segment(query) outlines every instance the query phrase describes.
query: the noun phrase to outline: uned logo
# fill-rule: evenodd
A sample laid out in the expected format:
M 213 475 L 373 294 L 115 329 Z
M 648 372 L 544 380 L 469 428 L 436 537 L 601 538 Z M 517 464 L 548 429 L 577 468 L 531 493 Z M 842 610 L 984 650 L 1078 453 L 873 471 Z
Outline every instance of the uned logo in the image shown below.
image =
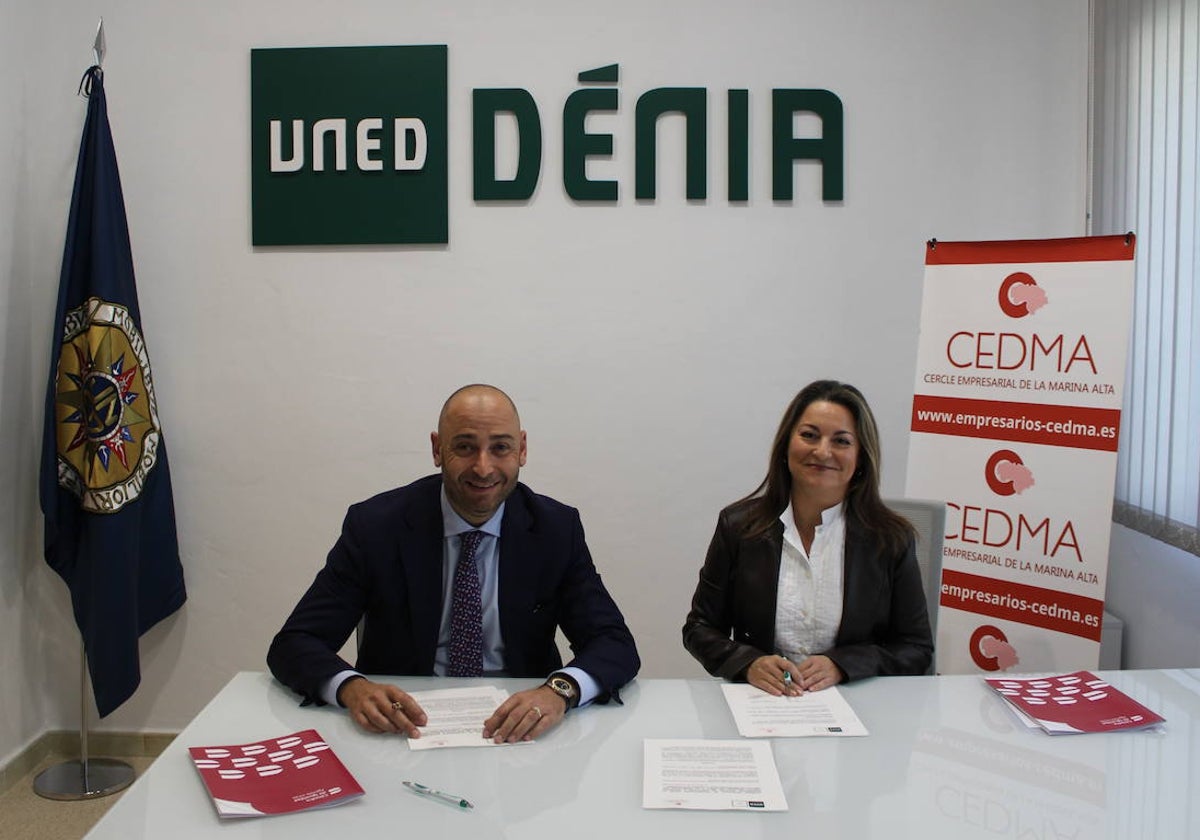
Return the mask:
M 447 50 L 445 45 L 258 49 L 251 50 L 253 245 L 404 243 L 448 243 Z

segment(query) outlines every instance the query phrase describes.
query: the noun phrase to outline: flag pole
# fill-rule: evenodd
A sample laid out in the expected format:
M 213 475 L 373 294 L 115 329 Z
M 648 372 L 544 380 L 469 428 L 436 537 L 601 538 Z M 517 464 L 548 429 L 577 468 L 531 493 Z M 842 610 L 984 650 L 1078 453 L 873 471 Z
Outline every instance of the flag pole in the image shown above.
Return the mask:
M 85 72 L 78 91 L 89 99 L 68 218 L 47 387 L 39 498 L 45 521 L 45 559 L 67 584 L 81 638 L 80 758 L 47 768 L 34 780 L 35 793 L 51 799 L 79 800 L 109 795 L 130 785 L 134 770 L 126 762 L 89 756 L 88 727 L 93 705 L 101 720 L 132 696 L 140 682 L 138 637 L 184 605 L 186 592 L 178 550 L 168 464 L 157 413 L 148 354 L 142 336 L 125 208 L 107 111 L 102 65 L 106 53 L 102 19 L 92 47 L 95 61 Z
M 34 780 L 34 792 L 41 796 L 53 800 L 74 801 L 103 797 L 121 791 L 130 785 L 136 776 L 132 766 L 120 760 L 107 758 L 89 758 L 88 741 L 88 728 L 89 711 L 88 704 L 86 651 L 81 640 L 81 650 L 80 759 L 66 761 L 50 766 L 37 775 Z
M 85 642 L 80 639 L 80 758 L 50 766 L 37 775 L 33 783 L 34 790 L 38 795 L 55 800 L 79 800 L 103 797 L 122 790 L 131 784 L 135 776 L 132 766 L 125 762 L 108 758 L 90 759 L 88 744 L 88 723 L 89 719 L 87 658 Z M 96 66 L 101 65 L 106 51 L 102 17 L 98 25 L 92 48 Z

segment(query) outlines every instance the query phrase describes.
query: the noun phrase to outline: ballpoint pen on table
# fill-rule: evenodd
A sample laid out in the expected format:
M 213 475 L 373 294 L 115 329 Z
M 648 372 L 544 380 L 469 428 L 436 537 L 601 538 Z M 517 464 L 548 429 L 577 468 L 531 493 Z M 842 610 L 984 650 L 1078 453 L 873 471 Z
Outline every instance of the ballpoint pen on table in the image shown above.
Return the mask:
M 426 797 L 435 798 L 464 810 L 473 809 L 473 804 L 464 798 L 459 796 L 434 789 L 420 783 L 406 780 L 402 783 L 415 793 Z

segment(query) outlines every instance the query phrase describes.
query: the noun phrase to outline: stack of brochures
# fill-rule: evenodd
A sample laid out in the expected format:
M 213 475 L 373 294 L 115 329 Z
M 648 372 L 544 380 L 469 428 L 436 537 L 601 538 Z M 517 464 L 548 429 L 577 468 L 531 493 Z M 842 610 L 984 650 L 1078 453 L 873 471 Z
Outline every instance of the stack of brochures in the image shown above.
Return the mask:
M 362 788 L 316 731 L 309 729 L 281 737 L 247 744 L 223 746 L 190 747 L 189 753 L 213 801 L 219 816 L 223 818 L 261 816 L 286 813 L 341 804 L 363 795 Z
M 1020 720 L 1031 728 L 1040 729 L 1050 734 L 1086 733 L 1151 728 L 1164 723 L 1165 719 L 1087 670 L 1068 674 L 1019 679 L 1002 677 L 985 679 L 986 683 L 1003 697 Z

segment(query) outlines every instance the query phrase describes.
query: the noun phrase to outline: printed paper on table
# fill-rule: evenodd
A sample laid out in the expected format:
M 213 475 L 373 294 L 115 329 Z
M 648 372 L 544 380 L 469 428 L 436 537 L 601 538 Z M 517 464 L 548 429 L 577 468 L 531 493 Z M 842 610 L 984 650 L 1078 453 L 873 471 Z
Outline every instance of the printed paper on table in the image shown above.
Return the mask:
M 498 744 L 492 740 L 483 738 L 484 723 L 508 697 L 508 692 L 491 685 L 473 686 L 412 692 L 411 696 L 427 714 L 427 724 L 420 728 L 421 737 L 417 739 L 406 739 L 410 750 L 425 750 L 458 747 L 484 747 L 511 746 L 511 744 Z M 517 744 L 529 744 L 533 741 L 521 741 Z
M 773 696 L 753 686 L 743 683 L 723 683 L 721 687 L 740 734 L 744 737 L 864 736 L 869 733 L 842 694 L 834 687 L 804 693 L 798 696 Z
M 788 807 L 769 741 L 682 739 L 644 739 L 643 809 L 731 810 L 752 811 L 787 811 Z

